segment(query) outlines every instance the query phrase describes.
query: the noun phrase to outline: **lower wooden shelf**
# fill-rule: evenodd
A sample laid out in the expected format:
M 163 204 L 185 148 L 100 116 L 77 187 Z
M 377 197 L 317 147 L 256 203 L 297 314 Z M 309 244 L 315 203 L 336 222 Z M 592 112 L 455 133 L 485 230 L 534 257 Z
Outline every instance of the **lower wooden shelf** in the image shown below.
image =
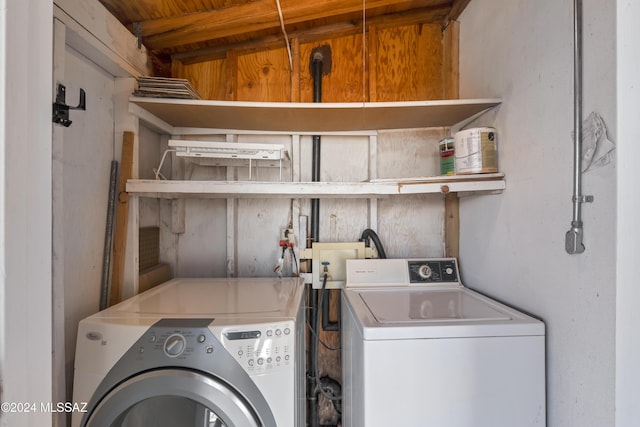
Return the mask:
M 181 198 L 357 198 L 376 198 L 397 195 L 439 193 L 500 192 L 507 187 L 503 173 L 488 174 L 424 177 L 388 179 L 381 179 L 364 182 L 266 182 L 244 181 L 190 181 L 168 180 L 128 180 L 126 191 L 132 196 L 140 197 L 174 199 Z

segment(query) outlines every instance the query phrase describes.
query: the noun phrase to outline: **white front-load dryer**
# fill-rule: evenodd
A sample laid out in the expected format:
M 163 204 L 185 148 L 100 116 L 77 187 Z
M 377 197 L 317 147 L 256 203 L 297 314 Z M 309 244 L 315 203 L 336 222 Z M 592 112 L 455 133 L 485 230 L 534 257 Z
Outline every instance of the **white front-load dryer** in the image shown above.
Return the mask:
M 305 424 L 305 319 L 304 286 L 301 279 L 232 278 L 228 279 L 174 279 L 81 321 L 78 332 L 74 378 L 74 400 L 83 411 L 73 413 L 72 423 L 74 427 L 104 426 L 205 427 L 293 427 Z

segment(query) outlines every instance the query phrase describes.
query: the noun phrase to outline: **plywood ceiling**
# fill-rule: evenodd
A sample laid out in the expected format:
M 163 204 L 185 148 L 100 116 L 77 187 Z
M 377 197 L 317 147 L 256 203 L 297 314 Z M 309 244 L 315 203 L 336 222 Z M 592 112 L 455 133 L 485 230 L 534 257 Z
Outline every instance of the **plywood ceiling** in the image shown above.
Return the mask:
M 295 37 L 302 43 L 363 32 L 363 22 L 383 27 L 425 23 L 440 23 L 444 25 L 458 17 L 470 0 L 279 0 L 280 14 L 278 10 L 278 0 L 99 0 L 102 4 L 140 40 L 155 57 L 157 62 L 167 64 L 174 58 L 186 63 L 192 63 L 224 57 L 229 49 L 240 53 L 285 47 L 285 31 L 289 40 Z M 284 33 L 280 22 L 284 22 Z

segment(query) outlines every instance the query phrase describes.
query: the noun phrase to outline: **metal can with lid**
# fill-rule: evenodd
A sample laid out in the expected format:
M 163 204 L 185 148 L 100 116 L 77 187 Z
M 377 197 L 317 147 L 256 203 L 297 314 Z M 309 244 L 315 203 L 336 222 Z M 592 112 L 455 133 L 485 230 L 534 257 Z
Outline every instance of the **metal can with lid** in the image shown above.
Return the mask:
M 485 127 L 480 128 L 474 128 L 460 131 L 455 134 L 455 165 L 457 174 L 493 173 L 498 171 L 497 166 L 497 136 L 495 128 Z

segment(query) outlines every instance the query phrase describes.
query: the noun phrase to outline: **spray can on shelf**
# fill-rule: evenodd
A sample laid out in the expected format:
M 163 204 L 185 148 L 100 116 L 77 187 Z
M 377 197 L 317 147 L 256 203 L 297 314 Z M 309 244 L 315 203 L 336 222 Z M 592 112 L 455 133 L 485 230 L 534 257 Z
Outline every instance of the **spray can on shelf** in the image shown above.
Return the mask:
M 455 160 L 454 137 L 447 137 L 439 141 L 440 168 L 440 175 L 455 175 L 456 171 L 455 166 Z

